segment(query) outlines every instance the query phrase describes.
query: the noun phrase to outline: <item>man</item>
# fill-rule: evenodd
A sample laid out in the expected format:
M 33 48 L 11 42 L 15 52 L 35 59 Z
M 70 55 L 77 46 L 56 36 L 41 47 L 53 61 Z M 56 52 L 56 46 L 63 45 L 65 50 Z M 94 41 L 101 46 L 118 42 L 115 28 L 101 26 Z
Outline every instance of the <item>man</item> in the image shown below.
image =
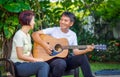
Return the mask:
M 84 76 L 85 77 L 93 77 L 91 71 L 89 63 L 87 58 L 85 54 L 85 53 L 90 52 L 94 49 L 94 46 L 92 45 L 88 45 L 86 49 L 85 50 L 81 50 L 77 49 L 78 48 L 73 49 L 73 52 L 74 56 L 68 57 L 67 57 L 64 59 L 59 58 L 55 58 L 49 61 L 48 62 L 51 68 L 52 76 L 53 77 L 62 77 L 62 75 L 64 71 L 73 69 L 79 67 L 80 65 Z M 61 27 L 56 27 L 48 28 L 38 31 L 34 32 L 32 35 L 33 38 L 35 42 L 38 42 L 36 43 L 41 44 L 48 54 L 51 54 L 53 49 L 49 44 L 43 41 L 40 37 L 41 34 L 46 34 L 52 36 L 56 38 L 66 38 L 68 41 L 69 45 L 78 45 L 77 42 L 77 38 L 76 33 L 71 30 L 70 29 L 71 25 L 72 27 L 75 21 L 75 15 L 73 13 L 69 12 L 63 12 L 63 15 L 62 13 L 61 18 L 59 22 L 60 26 Z

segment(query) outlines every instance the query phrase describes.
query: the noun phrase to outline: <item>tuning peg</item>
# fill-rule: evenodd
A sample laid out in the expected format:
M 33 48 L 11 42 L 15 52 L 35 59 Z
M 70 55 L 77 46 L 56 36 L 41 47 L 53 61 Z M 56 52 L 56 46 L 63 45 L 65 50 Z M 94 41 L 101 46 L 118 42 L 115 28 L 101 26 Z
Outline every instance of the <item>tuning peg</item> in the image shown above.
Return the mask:
M 97 48 L 97 53 L 99 51 Z
M 105 44 L 103 44 L 103 50 L 106 50 L 107 48 Z
M 106 50 L 106 45 L 104 44 L 99 44 L 95 45 L 95 48 L 97 51 L 102 50 L 104 50 L 102 51 Z

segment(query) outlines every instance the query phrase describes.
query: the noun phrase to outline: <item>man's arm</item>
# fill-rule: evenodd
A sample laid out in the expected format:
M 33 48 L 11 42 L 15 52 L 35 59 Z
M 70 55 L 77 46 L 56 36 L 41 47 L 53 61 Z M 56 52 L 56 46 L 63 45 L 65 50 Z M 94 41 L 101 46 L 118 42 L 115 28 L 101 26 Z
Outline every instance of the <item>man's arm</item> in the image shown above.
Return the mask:
M 87 48 L 85 50 L 73 49 L 74 56 L 75 55 L 80 55 L 90 52 L 92 52 L 94 48 L 94 45 L 87 45 Z
M 43 48 L 44 46 L 44 48 L 47 52 L 48 54 L 52 54 L 51 53 L 52 48 L 45 42 L 40 38 L 40 35 L 45 33 L 41 30 L 37 31 L 32 33 L 32 37 L 34 41 L 35 42 L 36 42 L 42 46 Z
M 32 33 L 32 37 L 35 43 L 36 42 L 40 44 L 42 43 L 42 39 L 40 37 L 41 34 L 44 34 L 42 30 L 40 30 Z

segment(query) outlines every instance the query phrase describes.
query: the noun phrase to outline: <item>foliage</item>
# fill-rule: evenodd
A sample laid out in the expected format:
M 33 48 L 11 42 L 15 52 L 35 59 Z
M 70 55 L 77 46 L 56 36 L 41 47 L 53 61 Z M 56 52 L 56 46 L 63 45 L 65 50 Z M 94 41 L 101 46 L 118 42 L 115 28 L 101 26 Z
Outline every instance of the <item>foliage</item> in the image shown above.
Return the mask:
M 112 28 L 115 27 L 117 22 L 119 22 L 120 17 L 119 12 L 120 14 L 119 8 L 120 10 L 120 1 L 118 0 L 74 0 L 74 2 L 66 0 L 58 0 L 58 2 L 51 2 L 48 0 L 43 1 L 37 0 L 0 0 L 0 35 L 4 38 L 3 43 L 7 40 L 12 38 L 14 34 L 20 27 L 18 20 L 18 15 L 21 11 L 26 10 L 33 10 L 36 14 L 36 25 L 34 31 L 44 28 L 48 27 L 57 26 L 59 25 L 59 21 L 61 13 L 64 11 L 68 11 L 73 12 L 76 16 L 76 21 L 73 27 L 70 28 L 77 33 L 78 39 L 78 43 L 81 44 L 90 44 L 92 43 L 97 44 L 104 43 L 109 46 L 106 52 L 99 53 L 101 52 L 93 52 L 88 54 L 88 56 L 92 56 L 91 55 L 93 56 L 89 58 L 92 60 L 102 61 L 106 61 L 112 60 L 112 56 L 117 62 L 120 57 L 119 55 L 116 55 L 119 53 L 120 49 L 112 44 L 111 41 L 111 40 L 115 40 L 111 33 L 112 32 Z M 91 24 L 93 25 L 95 29 L 95 33 L 94 34 L 90 34 L 90 33 L 85 31 L 82 27 L 89 22 L 83 19 L 88 16 L 92 16 L 95 18 L 95 22 Z M 100 54 L 98 55 L 95 54 Z
M 12 37 L 13 36 L 15 32 L 18 28 L 17 28 L 19 23 L 18 20 L 18 13 L 22 11 L 28 9 L 26 10 L 30 9 L 30 6 L 25 2 L 23 1 L 25 0 L 17 0 L 19 1 L 13 0 L 8 0 L 10 1 L 6 0 L 2 1 L 4 0 L 0 0 L 0 14 L 1 12 L 0 19 L 1 19 L 0 24 L 1 25 L 0 30 L 2 33 L 3 35 L 4 33 L 4 38 L 8 39 Z
M 29 3 L 28 5 L 27 0 L 25 3 L 25 0 L 3 0 L 5 1 L 1 0 L 0 1 L 0 20 L 1 18 L 0 23 L 0 34 L 1 38 L 0 39 L 4 39 L 2 41 L 2 51 L 5 51 L 1 53 L 4 53 L 6 51 L 10 51 L 11 48 L 8 47 L 12 47 L 10 45 L 10 41 L 12 38 L 15 32 L 20 28 L 18 20 L 18 16 L 19 12 L 23 11 L 24 10 L 29 10 L 30 8 Z

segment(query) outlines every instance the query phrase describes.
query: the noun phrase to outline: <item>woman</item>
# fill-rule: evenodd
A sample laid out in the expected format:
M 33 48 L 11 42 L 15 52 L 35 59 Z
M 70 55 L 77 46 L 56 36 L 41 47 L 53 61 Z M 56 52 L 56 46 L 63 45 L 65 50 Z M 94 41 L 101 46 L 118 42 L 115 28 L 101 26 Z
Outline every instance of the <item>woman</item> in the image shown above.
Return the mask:
M 38 77 L 48 77 L 49 69 L 49 65 L 41 59 L 37 59 L 33 57 L 31 53 L 32 47 L 30 34 L 28 33 L 32 28 L 33 30 L 35 22 L 34 20 L 35 16 L 33 12 L 31 11 L 22 11 L 24 12 L 20 13 L 19 17 L 19 21 L 22 27 L 21 28 L 21 29 L 16 32 L 13 39 L 13 46 L 12 50 L 11 59 L 14 63 L 16 68 L 17 75 L 21 77 L 27 77 L 35 74 Z

